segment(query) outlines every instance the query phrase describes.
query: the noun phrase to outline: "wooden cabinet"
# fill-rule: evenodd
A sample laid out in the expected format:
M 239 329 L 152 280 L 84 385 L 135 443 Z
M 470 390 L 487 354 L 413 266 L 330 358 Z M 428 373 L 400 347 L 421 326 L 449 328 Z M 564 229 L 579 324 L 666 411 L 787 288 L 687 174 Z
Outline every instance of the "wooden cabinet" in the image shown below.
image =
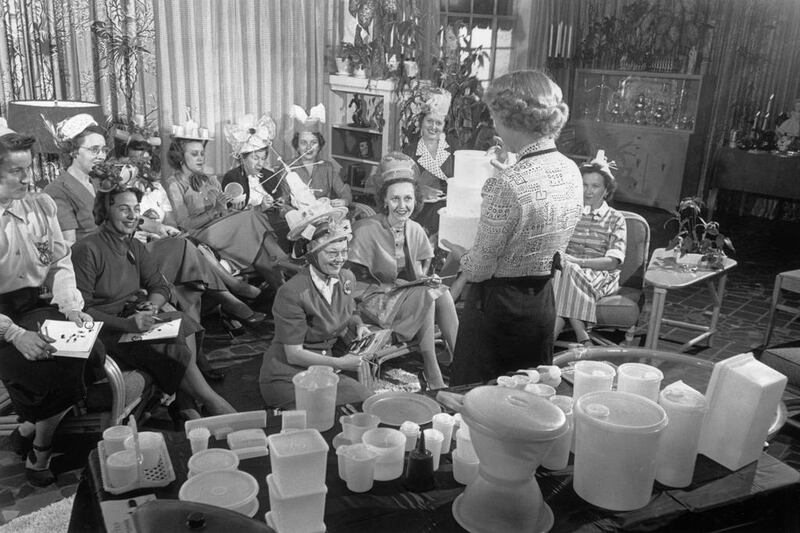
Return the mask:
M 326 83 L 328 98 L 327 104 L 328 124 L 326 151 L 325 156 L 341 168 L 342 179 L 349 184 L 357 201 L 372 204 L 372 198 L 367 195 L 364 187 L 366 179 L 374 172 L 382 156 L 398 146 L 397 107 L 394 83 L 390 80 L 370 80 L 348 76 L 330 75 Z
M 617 199 L 629 202 L 672 210 L 683 196 L 698 195 L 704 138 L 710 109 L 710 99 L 713 87 L 708 78 L 692 75 L 577 69 L 571 111 L 576 143 L 590 157 L 599 149 L 604 149 L 608 158 L 616 162 L 618 169 L 614 174 L 618 181 Z

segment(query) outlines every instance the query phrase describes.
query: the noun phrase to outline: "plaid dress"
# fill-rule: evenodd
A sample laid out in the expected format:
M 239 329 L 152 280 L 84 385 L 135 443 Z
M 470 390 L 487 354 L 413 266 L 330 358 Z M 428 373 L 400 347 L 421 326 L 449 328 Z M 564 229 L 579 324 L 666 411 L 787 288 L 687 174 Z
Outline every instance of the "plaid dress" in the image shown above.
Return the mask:
M 573 263 L 564 263 L 562 271 L 555 273 L 554 286 L 556 305 L 556 314 L 561 317 L 578 319 L 591 324 L 596 322 L 596 304 L 597 300 L 618 290 L 620 272 L 619 268 L 611 271 L 582 268 Z M 566 250 L 569 255 L 584 259 L 602 257 L 615 257 L 622 263 L 625 257 L 626 245 L 626 224 L 624 216 L 618 211 L 609 207 L 605 202 L 598 210 L 592 213 L 585 209 Z

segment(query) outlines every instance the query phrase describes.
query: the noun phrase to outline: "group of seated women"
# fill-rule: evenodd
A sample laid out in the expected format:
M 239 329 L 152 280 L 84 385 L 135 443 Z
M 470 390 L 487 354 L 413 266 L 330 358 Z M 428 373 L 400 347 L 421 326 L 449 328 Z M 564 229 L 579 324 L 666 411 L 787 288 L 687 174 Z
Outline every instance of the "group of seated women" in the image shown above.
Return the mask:
M 372 177 L 377 214 L 351 223 L 347 215 L 353 196 L 330 163 L 319 158 L 324 141 L 318 117 L 297 117 L 292 144 L 297 157 L 274 172 L 266 167 L 276 127 L 269 118 L 247 117 L 224 132 L 238 164 L 219 181 L 205 165 L 206 138 L 188 129 L 174 136 L 166 157 L 174 171 L 164 181 L 147 164 L 152 147 L 139 138 L 125 144 L 126 156 L 137 162 L 137 172 L 125 174 L 123 164 L 106 163 L 106 134 L 89 115 L 77 115 L 51 128 L 64 153 L 66 170 L 41 193 L 30 193 L 33 138 L 0 129 L 0 216 L 0 228 L 9 238 L 0 243 L 0 270 L 21 274 L 0 279 L 0 374 L 22 423 L 12 436 L 12 447 L 26 459 L 26 474 L 33 483 L 43 485 L 54 481 L 49 465 L 53 433 L 67 410 L 85 393 L 85 384 L 108 352 L 124 367 L 147 371 L 166 395 L 175 395 L 207 415 L 231 413 L 235 408 L 210 387 L 205 376 L 214 378 L 203 355 L 199 294 L 212 299 L 230 314 L 248 323 L 261 322 L 265 314 L 247 305 L 263 291 L 230 272 L 252 269 L 277 290 L 272 308 L 275 324 L 274 339 L 264 356 L 258 383 L 265 405 L 287 408 L 294 404 L 293 376 L 311 365 L 329 365 L 341 372 L 337 395 L 340 402 L 359 402 L 370 393 L 356 378 L 363 358 L 348 347 L 377 327 L 391 329 L 395 341 L 413 344 L 422 358 L 425 379 L 431 388 L 445 387 L 434 343 L 437 324 L 448 352 L 454 352 L 460 322 L 449 289 L 429 270 L 434 253 L 430 238 L 433 210 L 419 220 L 420 213 L 440 202 L 452 163 L 452 147 L 441 132 L 447 107 L 433 105 L 421 114 L 421 139 L 404 153 L 386 153 Z M 581 342 L 587 341 L 597 298 L 616 290 L 625 249 L 625 220 L 605 203 L 616 184 L 604 158 L 583 167 L 585 213 L 564 256 L 563 271 L 557 283 L 556 337 L 568 321 Z M 105 324 L 88 360 L 52 356 L 52 339 L 39 331 L 38 323 L 47 318 L 65 318 L 80 324 L 97 321 Z M 148 332 L 156 323 L 181 318 L 178 336 L 162 343 L 121 343 L 121 334 Z M 52 305 L 40 297 L 40 286 L 52 279 Z

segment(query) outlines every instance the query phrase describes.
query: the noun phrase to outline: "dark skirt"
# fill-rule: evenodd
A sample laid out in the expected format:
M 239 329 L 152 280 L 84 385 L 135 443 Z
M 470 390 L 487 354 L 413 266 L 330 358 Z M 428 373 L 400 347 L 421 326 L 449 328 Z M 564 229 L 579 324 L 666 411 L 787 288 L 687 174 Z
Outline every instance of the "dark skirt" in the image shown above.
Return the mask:
M 159 317 L 167 319 L 182 318 L 180 331 L 177 337 L 168 341 L 119 343 L 122 332 L 107 329 L 101 330 L 100 337 L 109 352 L 122 368 L 141 370 L 150 375 L 161 390 L 168 394 L 174 394 L 178 389 L 186 370 L 192 359 L 192 354 L 186 343 L 186 338 L 190 335 L 203 331 L 202 327 L 189 317 L 181 312 L 159 313 Z M 197 340 L 198 349 L 200 349 L 202 337 Z
M 418 213 L 411 218 L 421 225 L 429 236 L 436 234 L 439 230 L 439 215 L 438 211 L 446 206 L 446 200 L 442 200 L 437 202 L 426 202 Z
M 88 360 L 69 357 L 56 357 L 47 360 L 29 361 L 10 343 L 0 340 L 0 376 L 8 393 L 17 415 L 23 421 L 35 422 L 49 418 L 66 410 L 86 396 L 84 374 L 91 376 L 91 369 L 102 367 L 105 351 L 102 342 L 96 342 Z M 17 325 L 31 331 L 37 331 L 40 324 L 47 320 L 67 320 L 55 307 L 43 305 L 38 288 L 28 288 L 0 295 L 0 313 L 10 317 Z

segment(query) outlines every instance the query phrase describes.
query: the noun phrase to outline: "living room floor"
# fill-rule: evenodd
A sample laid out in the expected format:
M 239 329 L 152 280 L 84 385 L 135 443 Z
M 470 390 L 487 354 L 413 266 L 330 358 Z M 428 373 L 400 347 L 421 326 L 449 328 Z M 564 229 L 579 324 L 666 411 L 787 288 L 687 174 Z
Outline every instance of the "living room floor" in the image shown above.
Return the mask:
M 796 244 L 799 223 L 733 215 L 719 215 L 722 232 L 731 237 L 738 251 L 733 255 L 739 265 L 730 272 L 717 333 L 709 346 L 694 347 L 688 353 L 715 362 L 739 353 L 761 348 L 775 277 L 781 271 L 800 269 L 800 248 Z M 4 524 L 18 516 L 30 513 L 75 493 L 88 452 L 94 447 L 98 435 L 73 437 L 57 446 L 63 453 L 54 459 L 54 465 L 59 473 L 57 483 L 47 488 L 34 488 L 25 481 L 24 465 L 10 449 L 8 437 L 0 437 L 0 532 Z M 214 384 L 214 388 L 229 399 L 238 410 L 262 409 L 258 392 L 257 371 L 261 355 L 269 344 L 271 333 L 269 326 L 250 331 L 231 340 L 220 328 L 211 323 L 206 346 L 213 366 L 228 369 L 228 377 L 220 384 Z M 699 322 L 709 320 L 712 306 L 707 290 L 698 286 L 668 292 L 664 317 Z M 644 216 L 651 225 L 651 249 L 665 246 L 671 236 L 663 227 L 670 214 L 658 209 L 627 205 L 616 207 L 634 211 Z M 770 345 L 800 340 L 800 320 L 792 322 L 787 313 L 778 313 Z M 664 325 L 658 345 L 659 350 L 674 351 L 695 334 Z M 160 409 L 142 427 L 171 432 L 171 423 L 164 410 Z M 641 332 L 646 332 L 653 292 L 647 289 L 647 302 L 640 318 Z M 788 295 L 798 304 L 800 295 Z M 800 462 L 796 458 L 789 463 L 796 467 Z M 778 441 L 773 447 L 786 446 Z M 643 336 L 638 336 L 636 341 L 643 342 Z M 413 360 L 400 363 L 413 365 Z

